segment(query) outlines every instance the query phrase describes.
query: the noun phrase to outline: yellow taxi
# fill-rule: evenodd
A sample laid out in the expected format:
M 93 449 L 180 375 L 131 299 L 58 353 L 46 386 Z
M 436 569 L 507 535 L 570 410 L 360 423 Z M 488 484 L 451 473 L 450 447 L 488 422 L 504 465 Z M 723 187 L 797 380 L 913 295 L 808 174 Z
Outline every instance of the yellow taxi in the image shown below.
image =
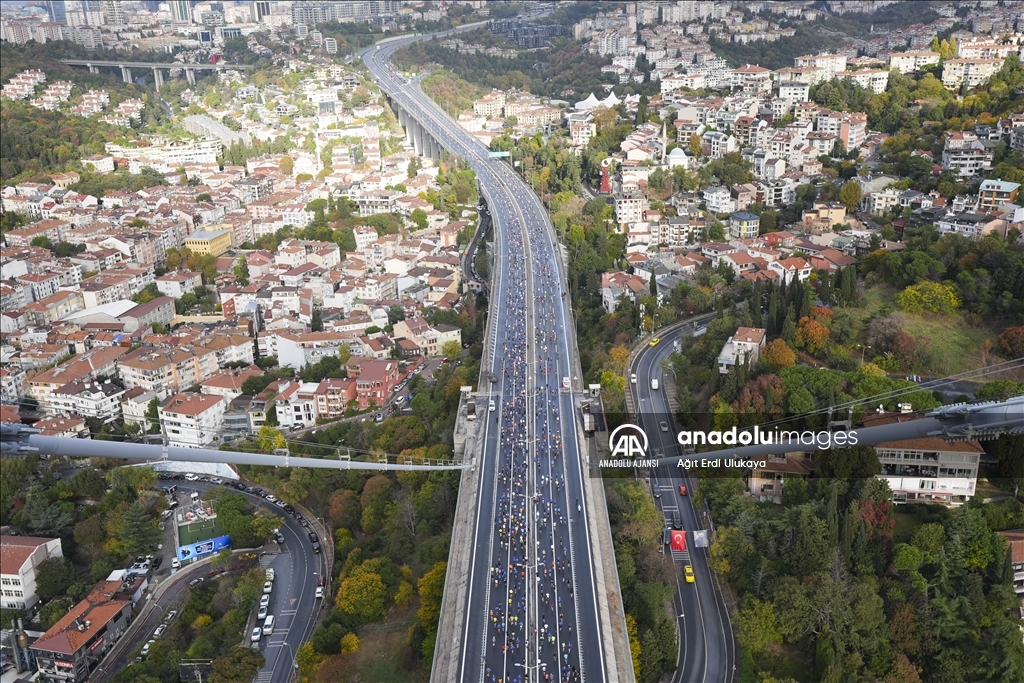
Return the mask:
M 657 346 L 660 342 L 660 338 L 658 337 L 654 337 L 654 338 L 650 340 L 649 345 L 651 347 Z
M 691 565 L 686 565 L 684 568 L 685 579 L 687 583 L 695 583 L 695 577 L 693 569 Z

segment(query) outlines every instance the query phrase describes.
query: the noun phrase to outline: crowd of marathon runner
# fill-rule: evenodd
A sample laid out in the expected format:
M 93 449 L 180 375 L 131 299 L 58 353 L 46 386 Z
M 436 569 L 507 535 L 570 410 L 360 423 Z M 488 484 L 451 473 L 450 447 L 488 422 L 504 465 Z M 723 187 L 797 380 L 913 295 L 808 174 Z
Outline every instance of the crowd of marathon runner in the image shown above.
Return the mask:
M 583 508 L 577 498 L 568 509 L 560 431 L 556 299 L 564 296 L 547 240 L 540 238 L 544 225 L 529 225 L 532 260 L 527 258 L 520 221 L 514 207 L 501 203 L 495 208 L 508 222 L 506 249 L 509 255 L 505 315 L 498 323 L 505 326 L 504 343 L 500 350 L 502 398 L 495 420 L 500 429 L 497 509 L 493 523 L 500 542 L 494 547 L 490 573 L 491 589 L 484 680 L 490 683 L 525 683 L 529 681 L 575 682 L 581 678 L 574 593 L 569 523 L 577 523 Z M 535 369 L 529 364 L 529 334 L 533 335 Z M 534 317 L 527 321 L 527 295 L 533 298 Z M 528 288 L 527 269 L 532 261 L 532 291 Z

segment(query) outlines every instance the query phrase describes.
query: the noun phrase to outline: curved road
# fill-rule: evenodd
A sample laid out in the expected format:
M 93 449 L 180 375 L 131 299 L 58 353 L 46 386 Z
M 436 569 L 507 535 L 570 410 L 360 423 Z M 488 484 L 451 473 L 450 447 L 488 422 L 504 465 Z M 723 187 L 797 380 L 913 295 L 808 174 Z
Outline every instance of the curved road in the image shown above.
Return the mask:
M 267 659 L 266 666 L 253 681 L 257 683 L 284 683 L 292 679 L 294 672 L 294 657 L 298 647 L 309 639 L 317 621 L 321 601 L 315 598 L 317 575 L 325 573 L 323 556 L 312 552 L 307 530 L 292 516 L 259 496 L 246 493 L 247 498 L 253 503 L 285 519 L 280 529 L 286 540 L 279 552 L 264 555 L 260 565 L 275 568 L 274 589 L 271 594 L 269 613 L 275 616 L 274 634 L 261 638 L 258 646 Z M 188 584 L 195 577 L 208 575 L 210 568 L 208 564 L 198 567 L 186 566 L 163 579 L 161 586 L 172 580 L 175 584 L 162 593 L 154 608 L 146 604 L 144 615 L 134 622 L 108 659 L 94 675 L 94 680 L 100 683 L 110 675 L 127 667 L 170 609 L 180 609 L 190 590 Z M 187 496 L 190 491 L 204 491 L 213 485 L 200 482 L 177 482 L 179 496 Z M 245 643 L 249 643 L 249 632 L 255 624 L 255 607 L 245 634 Z M 242 493 L 231 488 L 231 493 Z
M 650 471 L 650 484 L 660 488 L 660 497 L 654 499 L 669 522 L 677 515 L 681 516 L 682 526 L 687 536 L 687 552 L 679 552 L 665 547 L 665 552 L 670 552 L 676 569 L 676 593 L 674 600 L 680 634 L 677 670 L 670 679 L 674 683 L 731 683 L 735 678 L 736 648 L 729 614 L 711 574 L 708 562 L 708 547 L 696 547 L 694 531 L 709 528 L 703 512 L 696 509 L 689 494 L 694 482 L 669 459 Z M 659 366 L 672 353 L 675 340 L 694 331 L 693 326 L 685 325 L 665 334 L 657 346 L 643 348 L 631 364 L 630 372 L 636 374 L 637 382 L 630 384 L 639 423 L 649 437 L 651 453 L 659 455 L 681 454 L 680 447 L 676 444 L 673 417 L 665 392 L 665 383 L 672 380 Z M 683 571 L 686 564 L 693 566 L 696 583 L 686 584 Z M 682 497 L 677 490 L 680 484 L 688 487 L 688 495 Z M 651 389 L 651 379 L 659 380 L 659 390 Z M 669 431 L 661 431 L 662 421 Z

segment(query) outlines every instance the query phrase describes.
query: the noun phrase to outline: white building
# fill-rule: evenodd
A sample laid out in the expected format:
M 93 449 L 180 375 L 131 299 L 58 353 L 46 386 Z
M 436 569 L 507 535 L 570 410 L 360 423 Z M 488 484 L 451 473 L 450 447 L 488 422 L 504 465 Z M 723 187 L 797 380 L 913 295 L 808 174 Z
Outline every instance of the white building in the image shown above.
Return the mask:
M 215 448 L 221 439 L 220 433 L 228 401 L 223 397 L 197 393 L 179 393 L 168 398 L 158 409 L 158 414 L 168 445 L 189 448 Z
M 719 374 L 727 374 L 730 368 L 746 360 L 748 367 L 753 365 L 758 359 L 765 346 L 766 332 L 765 328 L 757 328 L 739 327 L 734 335 L 730 337 L 724 345 L 718 357 Z
M 39 565 L 48 558 L 63 557 L 61 542 L 59 538 L 52 539 L 27 536 L 5 536 L 0 536 L 0 606 L 4 609 L 15 609 L 24 610 L 31 609 L 39 600 L 36 591 L 36 572 Z
M 980 455 L 984 452 L 979 443 L 971 440 L 952 443 L 933 437 L 881 443 L 875 445 L 881 467 L 881 473 L 876 477 L 887 481 L 893 493 L 893 500 L 898 503 L 917 500 L 924 500 L 955 504 L 966 503 L 975 494 Z
M 314 425 L 319 414 L 318 410 L 317 391 L 320 385 L 315 382 L 289 382 L 282 386 L 275 400 L 278 421 L 283 429 L 291 429 L 310 426 Z

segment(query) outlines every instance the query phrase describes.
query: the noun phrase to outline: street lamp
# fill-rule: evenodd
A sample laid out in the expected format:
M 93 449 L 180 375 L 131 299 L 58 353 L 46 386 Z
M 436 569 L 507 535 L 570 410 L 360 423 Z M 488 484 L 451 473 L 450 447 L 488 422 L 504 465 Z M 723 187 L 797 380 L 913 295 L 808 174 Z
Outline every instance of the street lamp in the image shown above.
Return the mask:
M 872 348 L 870 344 L 866 346 L 858 344 L 858 347 L 860 347 L 862 351 L 861 366 L 863 366 L 864 362 L 864 354 L 866 349 L 868 348 Z

